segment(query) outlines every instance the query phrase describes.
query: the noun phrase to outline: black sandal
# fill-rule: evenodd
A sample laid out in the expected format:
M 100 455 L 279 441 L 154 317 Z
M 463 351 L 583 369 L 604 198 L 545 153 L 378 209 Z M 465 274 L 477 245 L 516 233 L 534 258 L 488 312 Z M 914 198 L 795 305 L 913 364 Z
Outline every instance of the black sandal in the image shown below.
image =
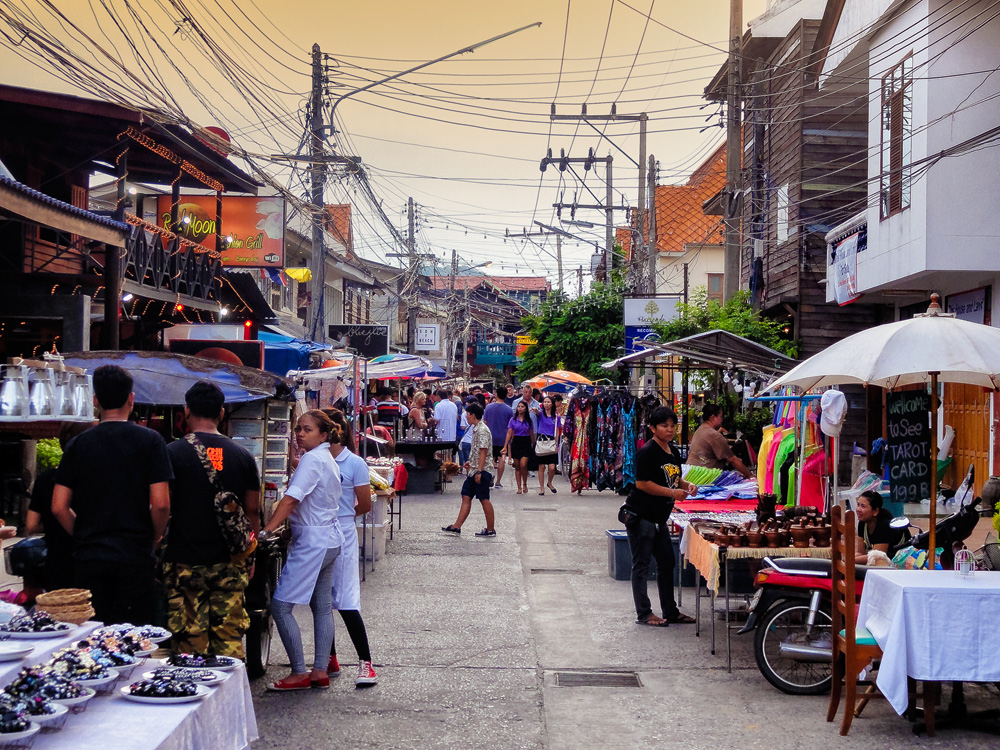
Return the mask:
M 461 534 L 461 529 L 455 527 L 451 525 L 445 526 L 447 527 L 442 527 L 442 531 L 447 532 L 458 534 Z
M 695 618 L 683 613 L 678 613 L 678 615 L 668 620 L 672 624 L 694 624 L 697 622 Z

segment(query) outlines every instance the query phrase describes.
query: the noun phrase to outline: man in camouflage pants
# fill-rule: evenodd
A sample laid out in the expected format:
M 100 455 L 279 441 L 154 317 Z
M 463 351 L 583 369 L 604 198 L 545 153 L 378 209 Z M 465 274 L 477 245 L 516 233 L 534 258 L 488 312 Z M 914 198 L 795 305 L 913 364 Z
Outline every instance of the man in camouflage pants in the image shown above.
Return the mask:
M 171 517 L 164 555 L 164 580 L 168 602 L 168 627 L 174 633 L 173 648 L 183 652 L 244 658 L 242 638 L 250 624 L 243 597 L 253 570 L 249 562 L 233 562 L 217 522 L 213 501 L 217 492 L 194 448 L 187 440 L 177 440 L 167 447 L 174 473 L 171 489 Z M 251 454 L 218 431 L 218 425 L 224 415 L 224 396 L 217 386 L 199 381 L 187 391 L 185 413 L 187 427 L 205 448 L 222 488 L 232 492 L 241 500 L 255 533 L 260 529 L 259 501 L 260 483 L 257 465 Z

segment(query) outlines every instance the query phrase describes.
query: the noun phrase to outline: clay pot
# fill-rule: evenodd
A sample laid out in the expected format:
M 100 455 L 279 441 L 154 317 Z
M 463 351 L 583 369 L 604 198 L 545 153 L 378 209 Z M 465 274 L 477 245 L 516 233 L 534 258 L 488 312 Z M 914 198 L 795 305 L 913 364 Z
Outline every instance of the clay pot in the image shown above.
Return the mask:
M 709 542 L 715 542 L 715 533 L 711 531 L 705 531 L 701 533 L 705 540 Z
M 779 531 L 779 547 L 786 547 L 789 545 L 790 535 L 790 531 L 783 529 Z
M 730 537 L 728 533 L 723 529 L 721 529 L 715 533 L 715 538 L 714 540 L 715 544 L 722 546 L 730 546 Z
M 776 548 L 780 546 L 780 540 L 783 532 L 775 529 L 765 531 L 765 536 L 767 540 L 767 544 L 768 548 Z
M 820 526 L 816 528 L 815 538 L 817 547 L 829 547 L 831 543 L 832 528 L 828 526 Z
M 754 548 L 758 548 L 767 543 L 766 540 L 765 534 L 759 531 L 750 531 L 747 535 L 749 547 Z
M 793 540 L 793 546 L 797 548 L 807 548 L 813 535 L 813 529 L 810 528 L 803 525 L 792 527 L 790 532 Z
M 745 546 L 746 542 L 746 537 L 742 535 L 738 530 L 734 530 L 730 535 L 730 546 L 736 548 L 740 547 Z

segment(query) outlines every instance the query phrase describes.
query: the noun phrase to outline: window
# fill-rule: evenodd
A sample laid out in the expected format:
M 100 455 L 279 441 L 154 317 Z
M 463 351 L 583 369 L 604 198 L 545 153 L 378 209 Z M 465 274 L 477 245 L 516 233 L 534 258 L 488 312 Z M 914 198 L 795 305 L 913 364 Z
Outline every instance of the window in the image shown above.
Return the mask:
M 909 207 L 910 203 L 910 175 L 912 120 L 912 56 L 908 55 L 882 78 L 881 117 L 880 213 L 882 220 Z
M 719 304 L 723 304 L 723 290 L 724 274 L 720 273 L 709 273 L 707 276 L 707 300 L 716 300 Z
M 785 242 L 789 236 L 789 184 L 781 185 L 777 190 L 776 201 L 776 240 L 778 244 Z

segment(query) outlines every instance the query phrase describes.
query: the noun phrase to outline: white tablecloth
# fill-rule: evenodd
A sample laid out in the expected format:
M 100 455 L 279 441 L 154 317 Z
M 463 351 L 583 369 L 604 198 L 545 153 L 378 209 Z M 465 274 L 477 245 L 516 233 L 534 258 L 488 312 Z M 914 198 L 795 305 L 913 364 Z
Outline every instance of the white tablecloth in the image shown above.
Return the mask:
M 976 572 L 973 578 L 961 578 L 953 571 L 869 570 L 866 576 L 858 616 L 858 627 L 867 627 L 884 652 L 876 684 L 896 711 L 902 715 L 907 707 L 907 676 L 920 680 L 985 682 L 1000 681 L 1000 638 L 1000 572 Z
M 80 714 L 70 714 L 60 732 L 37 735 L 33 750 L 173 750 L 244 750 L 258 735 L 249 682 L 242 664 L 226 681 L 211 689 L 211 694 L 199 702 L 159 706 L 134 703 L 118 696 L 118 688 L 129 683 L 117 682 L 113 694 L 97 696 L 88 703 L 86 711 Z M 9 683 L 23 667 L 35 665 L 46 660 L 51 653 L 85 637 L 101 624 L 90 621 L 62 638 L 35 641 L 35 650 L 21 661 L 0 663 L 0 687 Z M 141 679 L 141 674 L 156 667 L 147 660 L 131 677 L 129 682 Z

